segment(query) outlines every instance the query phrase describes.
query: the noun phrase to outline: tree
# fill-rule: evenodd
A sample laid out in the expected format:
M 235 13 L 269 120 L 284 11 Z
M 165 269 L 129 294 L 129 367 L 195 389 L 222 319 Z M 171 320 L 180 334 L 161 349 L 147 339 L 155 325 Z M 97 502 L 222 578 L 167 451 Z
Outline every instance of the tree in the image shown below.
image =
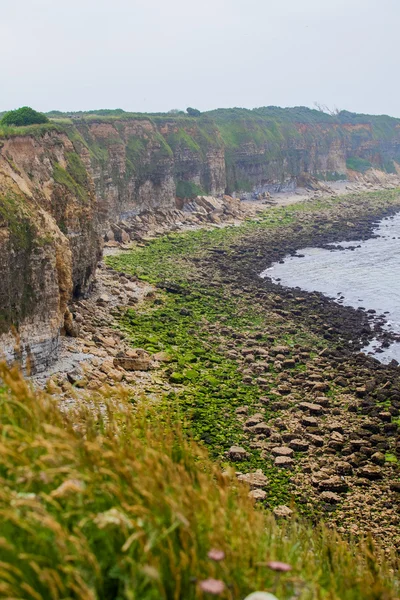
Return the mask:
M 193 117 L 197 117 L 201 115 L 201 112 L 197 109 L 190 107 L 189 106 L 186 110 L 186 111 L 188 115 Z
M 40 124 L 49 122 L 49 120 L 44 114 L 40 113 L 29 107 L 25 106 L 15 110 L 7 112 L 3 117 L 0 122 L 1 125 L 14 126 L 21 126 L 35 124 Z

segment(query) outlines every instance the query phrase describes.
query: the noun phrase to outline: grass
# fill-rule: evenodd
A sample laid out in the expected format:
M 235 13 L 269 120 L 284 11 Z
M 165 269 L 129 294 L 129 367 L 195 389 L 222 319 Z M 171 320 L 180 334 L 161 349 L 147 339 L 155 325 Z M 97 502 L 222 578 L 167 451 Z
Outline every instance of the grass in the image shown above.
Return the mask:
M 12 243 L 17 249 L 22 250 L 29 251 L 34 243 L 35 232 L 32 223 L 32 216 L 26 199 L 22 196 L 10 191 L 8 193 L 0 196 L 0 218 L 9 229 Z
M 234 477 L 222 475 L 219 466 L 210 461 L 204 451 L 184 435 L 178 424 L 169 418 L 161 406 L 146 409 L 120 392 L 113 397 L 92 397 L 90 411 L 85 403 L 78 403 L 71 414 L 59 410 L 56 400 L 31 390 L 18 373 L 1 365 L 0 418 L 1 459 L 0 468 L 0 516 L 2 523 L 0 538 L 0 594 L 2 598 L 26 600 L 96 599 L 185 600 L 211 597 L 200 590 L 199 582 L 210 577 L 222 580 L 227 585 L 220 598 L 240 599 L 256 589 L 270 590 L 283 600 L 295 597 L 302 599 L 326 598 L 346 600 L 393 599 L 398 594 L 398 581 L 386 563 L 380 561 L 369 541 L 357 546 L 342 541 L 335 533 L 323 527 L 312 529 L 295 519 L 279 525 L 266 513 L 255 509 L 244 486 L 237 484 Z M 265 565 L 270 560 L 282 560 L 293 566 L 291 571 L 279 577 Z M 225 552 L 225 559 L 217 563 L 206 556 L 213 547 Z
M 53 178 L 57 183 L 66 187 L 70 192 L 84 203 L 88 201 L 87 191 L 79 181 L 82 181 L 83 181 L 86 171 L 80 167 L 80 158 L 74 153 L 68 153 L 67 158 L 67 170 L 62 167 L 58 162 L 53 165 Z M 74 176 L 80 180 L 75 179 Z
M 346 162 L 346 164 L 347 168 L 356 171 L 363 173 L 364 173 L 370 168 L 373 166 L 371 162 L 365 159 L 358 157 L 349 157 Z

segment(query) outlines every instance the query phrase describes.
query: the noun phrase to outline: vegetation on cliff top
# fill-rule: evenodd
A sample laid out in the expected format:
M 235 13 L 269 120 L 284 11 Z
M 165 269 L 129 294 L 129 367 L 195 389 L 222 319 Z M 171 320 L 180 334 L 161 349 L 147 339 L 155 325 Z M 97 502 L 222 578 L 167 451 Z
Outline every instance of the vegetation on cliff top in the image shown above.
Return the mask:
M 201 582 L 212 578 L 222 581 L 226 587 L 218 596 L 231 600 L 240 600 L 256 589 L 269 590 L 283 600 L 295 597 L 302 599 L 363 600 L 392 599 L 398 595 L 398 582 L 385 562 L 375 555 L 370 542 L 356 546 L 342 541 L 334 532 L 322 527 L 311 529 L 296 520 L 278 524 L 269 515 L 255 509 L 245 486 L 239 485 L 232 474 L 222 475 L 220 468 L 209 460 L 203 451 L 185 436 L 177 423 L 169 418 L 163 405 L 146 409 L 137 401 L 115 390 L 112 396 L 92 397 L 91 408 L 78 402 L 70 414 L 58 408 L 56 400 L 32 390 L 17 373 L 0 366 L 0 431 L 3 457 L 0 466 L 0 498 L 1 534 L 0 595 L 5 598 L 20 598 L 36 600 L 88 599 L 121 600 L 193 599 L 210 597 L 201 587 Z M 272 560 L 288 562 L 292 570 L 280 574 L 267 564 Z
M 43 114 L 36 111 L 29 107 L 25 106 L 18 109 L 7 112 L 1 119 L 0 124 L 4 126 L 23 126 L 47 123 L 50 121 L 47 116 Z

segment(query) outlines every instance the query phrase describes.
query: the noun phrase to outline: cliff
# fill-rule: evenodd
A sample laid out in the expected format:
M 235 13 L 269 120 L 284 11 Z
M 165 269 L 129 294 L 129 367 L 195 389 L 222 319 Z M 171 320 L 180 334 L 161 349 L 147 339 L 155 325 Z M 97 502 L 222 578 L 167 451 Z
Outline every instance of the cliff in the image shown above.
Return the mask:
M 253 110 L 233 109 L 211 111 L 196 117 L 181 115 L 86 114 L 60 115 L 51 124 L 14 129 L 0 128 L 0 339 L 2 352 L 9 358 L 29 359 L 33 370 L 43 369 L 55 355 L 60 331 L 64 327 L 73 332 L 67 309 L 69 301 L 86 293 L 94 276 L 96 264 L 101 254 L 101 239 L 112 224 L 128 220 L 144 211 L 158 209 L 171 210 L 176 207 L 176 200 L 206 193 L 214 196 L 237 192 L 242 195 L 293 187 L 309 175 L 322 179 L 345 179 L 347 168 L 361 172 L 372 166 L 390 172 L 397 172 L 400 161 L 400 120 L 387 117 L 374 117 L 343 112 L 334 116 L 305 108 L 285 109 L 268 107 Z

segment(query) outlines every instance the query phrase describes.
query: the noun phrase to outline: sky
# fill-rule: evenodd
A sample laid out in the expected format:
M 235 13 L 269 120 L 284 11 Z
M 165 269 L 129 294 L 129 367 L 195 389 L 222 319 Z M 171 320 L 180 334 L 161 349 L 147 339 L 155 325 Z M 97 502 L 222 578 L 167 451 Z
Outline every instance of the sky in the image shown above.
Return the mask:
M 374 114 L 389 114 L 400 118 L 400 54 L 398 47 L 400 20 L 400 0 L 44 0 L 0 0 L 0 112 L 27 104 L 40 111 L 61 110 L 66 111 L 117 108 L 135 112 L 153 112 L 194 107 L 202 111 L 220 107 L 299 106 L 325 105 L 329 108 Z

